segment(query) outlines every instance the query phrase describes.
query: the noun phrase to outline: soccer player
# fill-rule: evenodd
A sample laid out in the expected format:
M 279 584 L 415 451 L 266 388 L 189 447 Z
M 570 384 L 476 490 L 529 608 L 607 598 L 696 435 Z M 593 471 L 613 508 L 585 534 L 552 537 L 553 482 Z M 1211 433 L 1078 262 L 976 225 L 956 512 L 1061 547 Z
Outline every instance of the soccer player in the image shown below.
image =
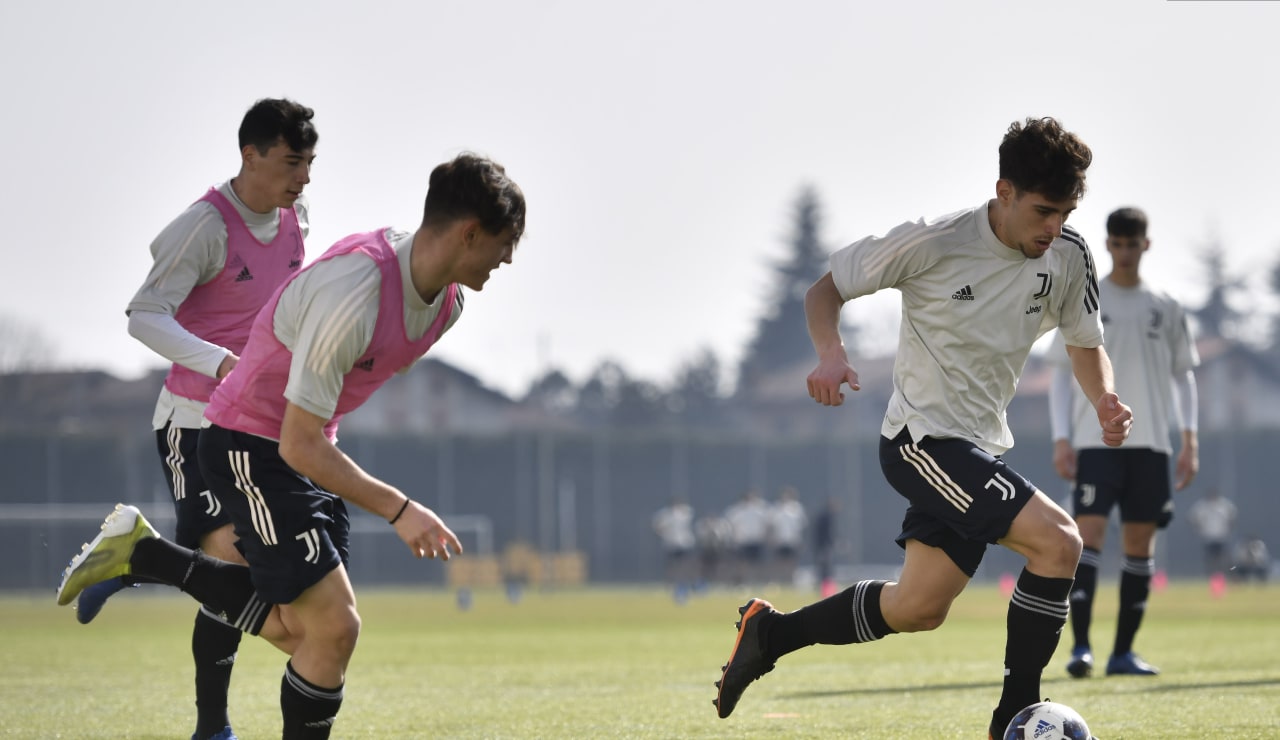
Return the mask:
M 457 321 L 463 306 L 463 287 L 480 291 L 494 269 L 510 262 L 525 225 L 525 196 L 498 163 L 467 153 L 431 171 L 422 224 L 413 234 L 384 229 L 345 237 L 282 286 L 259 314 L 238 366 L 215 390 L 204 415 L 209 424 L 200 434 L 199 459 L 205 479 L 231 516 L 249 567 L 224 562 L 157 536 L 135 507 L 118 506 L 97 537 L 71 562 L 59 588 L 58 603 L 67 603 L 86 585 L 126 573 L 178 586 L 242 631 L 263 636 L 291 656 L 280 685 L 284 738 L 328 738 L 343 698 L 346 671 L 361 626 L 346 568 L 349 534 L 346 501 L 385 518 L 416 557 L 443 558 L 462 550 L 457 537 L 433 511 L 360 468 L 334 444 L 340 417 L 359 406 L 390 377 L 413 364 Z
M 1193 368 L 1199 361 L 1184 310 L 1175 299 L 1141 279 L 1140 263 L 1150 246 L 1147 215 L 1137 208 L 1125 207 L 1108 215 L 1106 247 L 1112 259 L 1112 271 L 1100 283 L 1099 292 L 1107 350 L 1116 367 L 1115 388 L 1143 421 L 1118 450 L 1102 445 L 1093 431 L 1089 401 L 1073 390 L 1061 337 L 1057 337 L 1048 357 L 1057 362 L 1049 396 L 1054 444 L 1053 462 L 1059 475 L 1074 482 L 1072 502 L 1084 546 L 1070 597 L 1070 619 L 1074 645 L 1067 672 L 1076 679 L 1091 675 L 1094 663 L 1089 636 L 1099 561 L 1111 509 L 1119 507 L 1123 556 L 1119 588 L 1119 608 L 1114 646 L 1106 668 L 1107 675 L 1154 675 L 1159 672 L 1131 650 L 1144 615 L 1153 574 L 1156 533 L 1170 522 L 1173 509 L 1170 487 L 1170 419 L 1180 419 L 1181 445 L 1177 456 L 1174 487 L 1180 491 L 1192 482 L 1198 472 L 1197 395 Z
M 1090 148 L 1051 117 L 1012 123 L 999 146 L 999 172 L 994 198 L 948 216 L 902 224 L 882 237 L 867 237 L 831 255 L 831 270 L 808 289 L 804 311 L 819 363 L 807 379 L 810 396 L 825 407 L 843 404 L 842 384 L 861 389 L 838 332 L 840 310 L 846 301 L 890 287 L 902 292 L 902 318 L 891 399 L 881 428 L 880 459 L 885 478 L 909 502 L 898 542 L 906 553 L 898 581 L 864 580 L 839 593 L 789 613 L 777 612 L 765 599 L 753 598 L 741 607 L 737 638 L 718 683 L 718 716 L 728 717 L 749 684 L 773 668 L 780 657 L 809 645 L 864 643 L 895 633 L 936 629 L 976 571 L 989 543 L 998 543 L 1027 558 L 1008 607 L 1003 690 L 988 731 L 997 739 L 1018 710 L 1041 700 L 1040 680 L 1067 619 L 1067 599 L 1082 544 L 1072 517 L 999 457 L 1014 444 L 1005 413 L 1034 341 L 1057 326 L 1067 338 L 1074 371 L 1092 404 L 1104 443 L 1118 446 L 1128 434 L 1132 414 L 1115 394 L 1098 311 L 1096 276 L 1085 240 L 1064 224 L 1085 190 L 1085 172 L 1092 159 Z
M 284 280 L 301 268 L 309 222 L 303 190 L 308 183 L 318 137 L 311 109 L 287 99 L 261 99 L 245 113 L 238 132 L 241 162 L 239 174 L 205 193 L 164 228 L 150 246 L 154 261 L 146 279 L 126 309 L 130 334 L 172 363 L 156 405 L 153 422 L 163 472 L 175 501 L 177 543 L 227 561 L 243 563 L 227 511 L 201 475 L 196 454 L 202 416 L 214 387 L 235 365 L 245 345 L 254 317 Z M 241 633 L 201 608 L 197 613 L 191 638 L 196 680 L 197 724 L 194 739 L 234 740 L 227 713 L 227 692 Z M 75 615 L 82 624 L 93 620 L 111 595 L 137 580 L 126 576 L 99 583 L 80 594 Z

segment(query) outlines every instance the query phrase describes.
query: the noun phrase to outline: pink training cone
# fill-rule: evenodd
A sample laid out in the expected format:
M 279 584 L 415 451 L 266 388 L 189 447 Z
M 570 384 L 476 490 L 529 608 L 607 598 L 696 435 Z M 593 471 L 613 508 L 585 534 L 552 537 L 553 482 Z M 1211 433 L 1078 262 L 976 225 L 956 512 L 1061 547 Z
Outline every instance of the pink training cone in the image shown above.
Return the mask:
M 1011 597 L 1015 589 L 1016 583 L 1014 576 L 1010 573 L 1006 572 L 1001 574 L 999 581 L 999 588 L 1004 597 Z
M 1167 573 L 1163 570 L 1157 570 L 1153 575 L 1151 583 L 1152 589 L 1156 592 L 1163 592 L 1168 587 L 1168 580 Z
M 1225 575 L 1220 572 L 1214 572 L 1209 579 L 1209 587 L 1211 595 L 1215 598 L 1220 598 L 1224 596 L 1227 589 L 1227 585 Z

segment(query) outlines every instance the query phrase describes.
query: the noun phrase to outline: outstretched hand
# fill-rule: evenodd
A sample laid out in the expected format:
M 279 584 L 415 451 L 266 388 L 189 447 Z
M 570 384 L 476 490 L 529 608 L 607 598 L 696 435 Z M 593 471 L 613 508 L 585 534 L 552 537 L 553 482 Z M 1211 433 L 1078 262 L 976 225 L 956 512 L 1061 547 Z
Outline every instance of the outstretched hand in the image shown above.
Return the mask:
M 1102 432 L 1102 440 L 1108 447 L 1120 447 L 1129 435 L 1133 421 L 1133 416 L 1130 407 L 1120 402 L 1117 395 L 1113 392 L 1103 393 L 1095 407 Z
M 858 375 L 845 356 L 833 356 L 820 359 L 818 366 L 807 376 L 807 385 L 809 394 L 815 401 L 826 406 L 838 406 L 843 403 L 844 395 L 840 390 L 841 385 L 847 383 L 852 391 L 860 390 Z
M 409 547 L 415 557 L 449 560 L 452 554 L 460 554 L 464 550 L 457 537 L 431 509 L 411 500 L 403 513 L 394 525 L 398 535 Z

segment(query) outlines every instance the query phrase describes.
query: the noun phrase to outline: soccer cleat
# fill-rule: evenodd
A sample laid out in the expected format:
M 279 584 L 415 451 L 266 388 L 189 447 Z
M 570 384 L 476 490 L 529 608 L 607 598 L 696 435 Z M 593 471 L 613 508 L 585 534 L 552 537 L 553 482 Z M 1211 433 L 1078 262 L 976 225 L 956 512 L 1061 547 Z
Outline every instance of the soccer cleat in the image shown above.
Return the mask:
M 230 726 L 226 726 L 222 730 L 207 738 L 207 740 L 238 740 L 237 736 L 235 735 Z M 200 740 L 194 732 L 190 740 Z
M 1073 648 L 1071 659 L 1066 667 L 1067 672 L 1074 678 L 1084 678 L 1089 677 L 1092 673 L 1094 661 L 1090 648 L 1086 646 Z
M 120 591 L 132 585 L 124 583 L 122 577 L 114 577 L 86 587 L 80 594 L 76 606 L 76 618 L 82 624 L 88 624 L 99 614 L 108 598 Z M 136 588 L 136 583 L 131 586 Z
M 1159 674 L 1159 670 L 1146 662 L 1134 652 L 1110 655 L 1106 670 L 1106 675 L 1145 675 L 1150 676 Z
M 722 668 L 722 677 L 714 684 L 718 690 L 717 697 L 713 702 L 720 718 L 726 718 L 731 714 L 742 694 L 750 683 L 774 668 L 774 662 L 767 662 L 762 646 L 761 622 L 777 613 L 768 601 L 754 598 L 738 609 L 742 619 L 735 625 L 738 629 L 738 634 L 728 661 Z
M 64 571 L 57 593 L 57 604 L 64 605 L 68 604 L 87 587 L 131 572 L 129 561 L 137 541 L 147 538 L 158 538 L 159 534 L 147 521 L 136 507 L 117 504 L 114 511 L 106 518 L 97 537 L 85 545 Z

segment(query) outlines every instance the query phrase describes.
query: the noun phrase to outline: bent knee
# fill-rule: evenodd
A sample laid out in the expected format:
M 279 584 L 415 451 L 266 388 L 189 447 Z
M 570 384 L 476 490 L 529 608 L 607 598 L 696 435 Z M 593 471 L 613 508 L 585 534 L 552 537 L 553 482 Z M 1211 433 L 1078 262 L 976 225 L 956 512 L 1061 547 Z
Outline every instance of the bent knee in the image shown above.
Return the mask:
M 918 632 L 935 630 L 944 623 L 950 609 L 946 606 L 921 604 L 906 605 L 897 613 L 893 615 L 893 621 L 891 625 L 896 631 L 905 633 L 910 632 Z

